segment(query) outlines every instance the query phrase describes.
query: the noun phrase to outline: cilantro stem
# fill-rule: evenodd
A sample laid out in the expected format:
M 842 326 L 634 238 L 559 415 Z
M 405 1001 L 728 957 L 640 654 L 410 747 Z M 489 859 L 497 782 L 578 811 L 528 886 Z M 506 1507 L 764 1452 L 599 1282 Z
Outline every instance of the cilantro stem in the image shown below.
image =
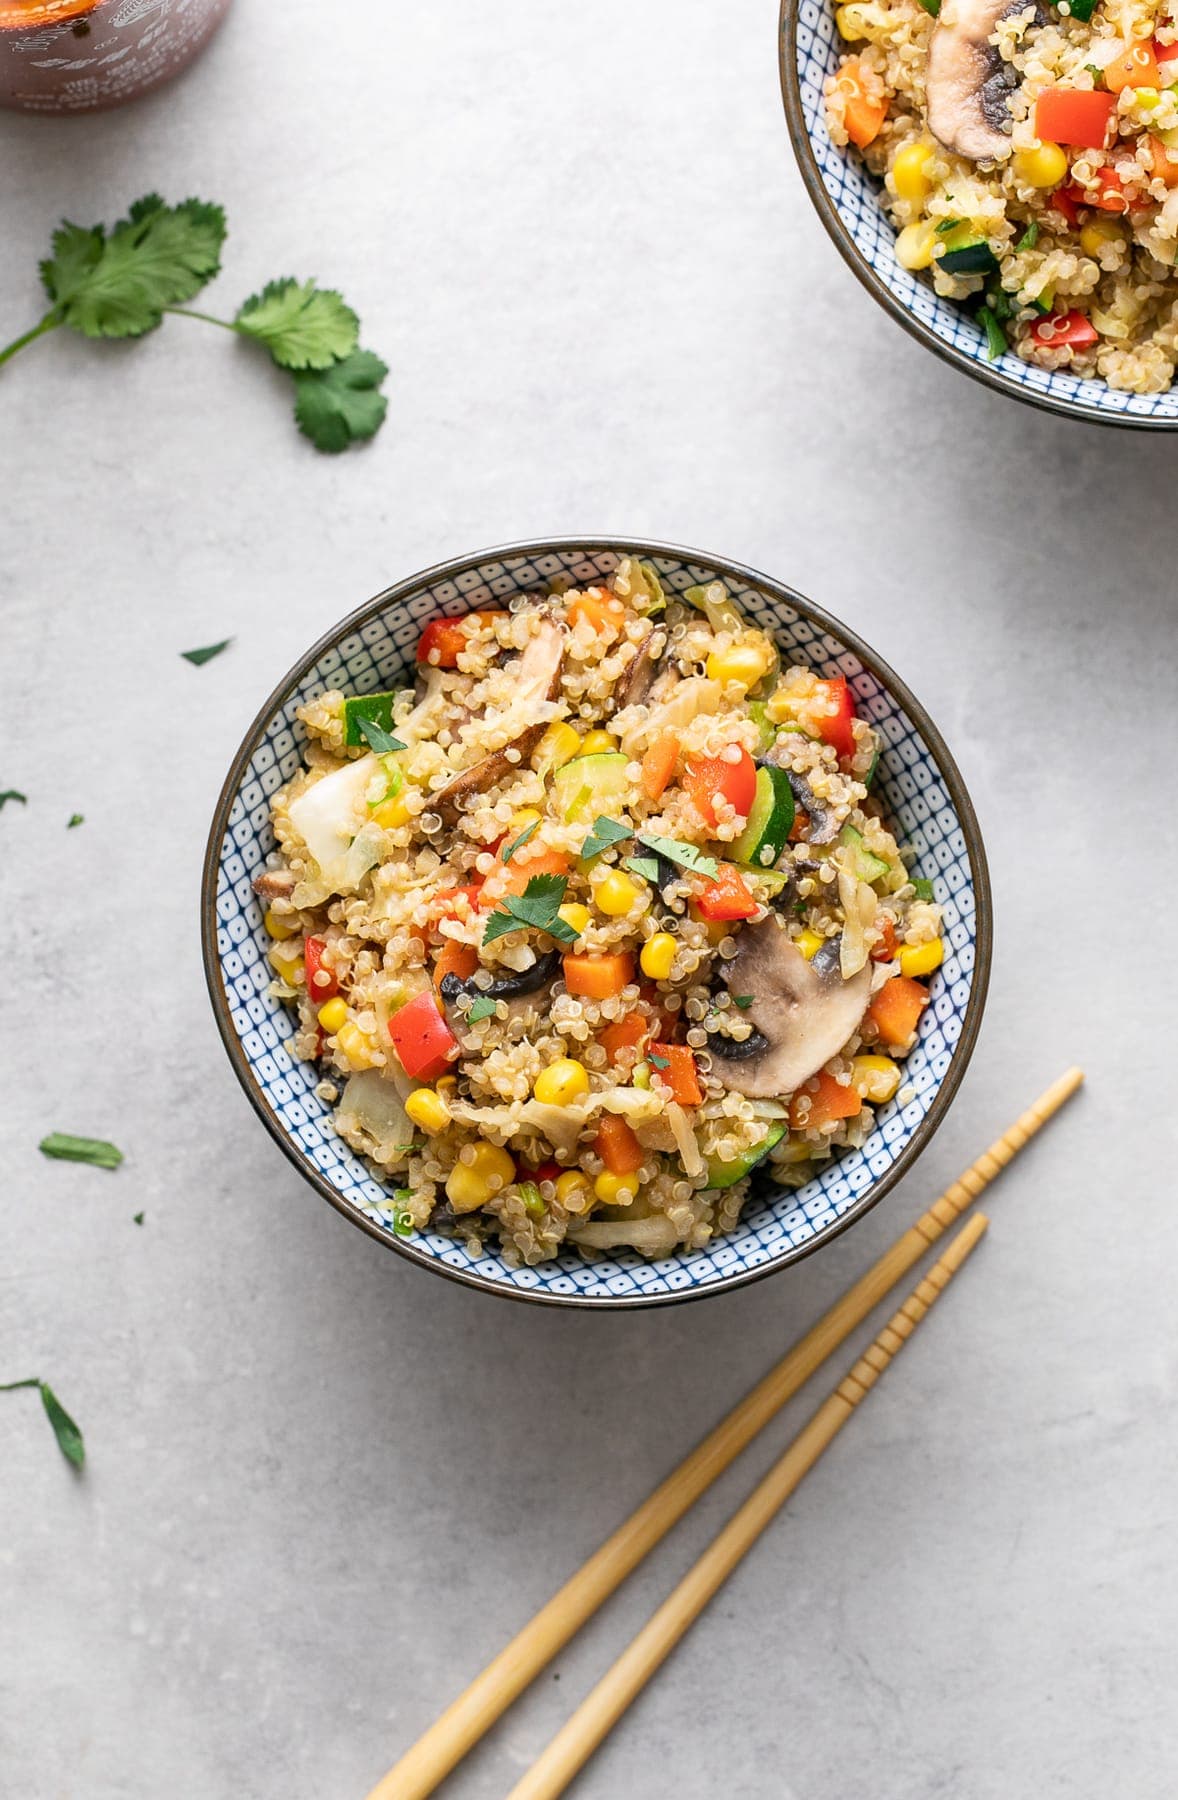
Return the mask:
M 0 1392 L 13 1391 L 24 1388 L 36 1388 L 41 1386 L 39 1378 L 30 1378 L 10 1383 L 0 1384 Z
M 213 324 L 239 335 L 243 335 L 235 323 L 221 319 L 198 310 L 172 306 L 162 308 L 163 312 L 177 316 L 182 316 Z
M 4 363 L 37 338 L 60 326 L 63 322 L 59 309 L 53 308 L 35 326 L 0 351 L 0 364 Z

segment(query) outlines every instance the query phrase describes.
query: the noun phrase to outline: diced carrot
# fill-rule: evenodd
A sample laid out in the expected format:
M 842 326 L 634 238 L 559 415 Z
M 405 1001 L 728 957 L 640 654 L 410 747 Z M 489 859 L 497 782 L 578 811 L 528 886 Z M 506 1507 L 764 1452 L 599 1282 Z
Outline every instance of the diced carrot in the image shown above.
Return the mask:
M 887 962 L 892 960 L 896 953 L 897 942 L 893 922 L 890 915 L 883 914 L 880 928 L 883 934 L 880 941 L 871 952 L 871 960 L 878 962 Z
M 607 595 L 590 592 L 578 592 L 573 595 L 568 604 L 567 615 L 570 623 L 574 626 L 583 619 L 588 621 L 594 631 L 600 633 L 608 627 L 617 628 L 624 618 L 624 609 L 621 602 Z
M 646 797 L 653 802 L 659 799 L 673 776 L 679 755 L 679 744 L 674 734 L 664 733 L 655 739 L 644 755 L 641 767 L 641 786 Z
M 862 1105 L 861 1097 L 853 1086 L 845 1086 L 825 1070 L 807 1081 L 791 1102 L 790 1123 L 796 1129 L 821 1128 L 836 1121 L 858 1115 Z M 808 1111 L 798 1103 L 802 1101 L 809 1101 Z
M 570 867 L 569 857 L 561 852 L 535 849 L 529 843 L 508 864 L 496 866 L 488 876 L 481 891 L 480 904 L 496 903 L 507 895 L 522 896 L 531 877 L 544 874 L 567 875 Z
M 446 668 L 456 668 L 458 655 L 468 646 L 469 636 L 466 626 L 469 620 L 482 624 L 498 615 L 498 609 L 485 609 L 457 618 L 439 617 L 429 622 L 423 632 L 418 646 L 416 660 L 420 663 Z
M 882 1041 L 891 1046 L 907 1047 L 915 1034 L 921 1014 L 929 1000 L 928 990 L 912 977 L 896 976 L 885 983 L 874 996 L 866 1015 L 875 1025 Z
M 702 1104 L 703 1096 L 699 1083 L 694 1054 L 689 1047 L 659 1041 L 651 1046 L 650 1057 L 656 1076 L 670 1088 L 673 1100 L 681 1105 L 696 1106 Z
M 650 1021 L 642 1011 L 636 1009 L 605 1026 L 598 1035 L 598 1041 L 605 1051 L 610 1063 L 619 1061 L 619 1053 L 625 1050 L 637 1050 L 652 1029 Z
M 644 1149 L 629 1124 L 619 1115 L 605 1114 L 594 1141 L 594 1148 L 609 1173 L 617 1175 L 631 1174 L 638 1170 L 646 1159 Z
M 455 974 L 462 981 L 468 980 L 478 967 L 478 952 L 475 947 L 447 937 L 442 940 L 442 945 L 434 966 L 433 978 L 435 987 L 440 990 L 443 978 L 448 974 Z
M 1110 94 L 1117 95 L 1125 88 L 1158 87 L 1162 86 L 1159 68 L 1150 39 L 1131 45 L 1119 56 L 1106 66 L 1104 73 L 1106 86 Z
M 1148 139 L 1154 176 L 1160 178 L 1169 189 L 1178 186 L 1178 157 L 1173 156 L 1163 142 L 1152 134 Z
M 844 99 L 844 124 L 851 142 L 863 149 L 872 142 L 878 134 L 887 115 L 887 100 L 870 100 L 865 93 L 858 57 L 849 57 L 844 61 L 835 85 L 837 91 Z
M 717 868 L 717 876 L 704 882 L 695 894 L 694 904 L 700 918 L 710 923 L 742 920 L 753 917 L 759 907 L 737 869 L 732 864 L 720 862 Z
M 567 991 L 572 995 L 597 999 L 605 999 L 618 995 L 634 977 L 634 956 L 627 952 L 598 955 L 569 953 L 563 957 L 564 977 Z

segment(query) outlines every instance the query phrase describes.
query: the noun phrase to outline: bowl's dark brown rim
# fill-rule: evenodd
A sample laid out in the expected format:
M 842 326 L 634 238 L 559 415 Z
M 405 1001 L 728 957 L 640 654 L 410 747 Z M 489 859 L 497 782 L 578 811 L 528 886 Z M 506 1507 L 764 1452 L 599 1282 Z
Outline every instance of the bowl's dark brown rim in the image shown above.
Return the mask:
M 695 549 L 604 534 L 591 534 L 511 544 L 444 561 L 398 582 L 331 627 L 282 678 L 250 724 L 220 790 L 204 858 L 201 893 L 201 938 L 205 976 L 220 1035 L 239 1083 L 269 1132 L 298 1171 L 336 1210 L 375 1239 L 415 1263 L 469 1287 L 524 1302 L 595 1309 L 634 1309 L 700 1299 L 747 1285 L 802 1259 L 858 1222 L 904 1176 L 935 1133 L 960 1084 L 975 1045 L 989 981 L 992 944 L 992 907 L 988 867 L 976 814 L 955 761 L 930 716 L 895 673 L 855 633 L 788 586 L 746 566 Z M 803 1245 L 791 1247 L 759 1269 L 736 1271 L 707 1286 L 670 1294 L 623 1296 L 562 1295 L 509 1287 L 476 1271 L 451 1268 L 384 1230 L 330 1186 L 279 1126 L 246 1059 L 233 1025 L 218 954 L 216 899 L 219 864 L 229 814 L 243 774 L 263 731 L 309 668 L 342 638 L 357 632 L 372 618 L 431 583 L 454 578 L 490 560 L 596 550 L 655 557 L 666 556 L 707 567 L 731 579 L 766 591 L 851 650 L 908 712 L 931 748 L 962 825 L 973 878 L 977 936 L 971 993 L 963 1028 L 934 1104 L 895 1163 L 847 1214 Z
M 778 48 L 781 89 L 790 137 L 803 181 L 823 225 L 847 265 L 873 298 L 912 336 L 945 361 L 988 388 L 1049 413 L 1102 425 L 1139 430 L 1172 431 L 1178 429 L 1178 419 L 1110 413 L 1082 400 L 1070 401 L 1025 388 L 998 369 L 981 364 L 946 342 L 899 301 L 860 252 L 825 186 L 806 124 L 798 77 L 796 37 L 801 0 L 781 0 L 778 28 Z

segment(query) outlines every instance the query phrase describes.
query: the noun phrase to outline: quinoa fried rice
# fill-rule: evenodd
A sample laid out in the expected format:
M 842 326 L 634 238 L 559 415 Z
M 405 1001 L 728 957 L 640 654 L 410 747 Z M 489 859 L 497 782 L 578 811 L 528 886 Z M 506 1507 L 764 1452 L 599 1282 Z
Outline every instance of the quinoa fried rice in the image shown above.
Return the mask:
M 1063 0 L 1058 6 L 1037 0 L 852 0 L 836 9 L 836 24 L 849 49 L 824 89 L 828 124 L 835 143 L 858 145 L 871 172 L 882 179 L 903 267 L 926 271 L 937 293 L 970 306 L 987 335 L 992 360 L 1006 350 L 1045 370 L 1066 369 L 1136 395 L 1164 392 L 1172 385 L 1178 352 L 1178 23 L 1173 0 Z
M 294 1052 L 317 1063 L 339 1135 L 376 1165 L 397 1196 L 399 1231 L 430 1229 L 497 1246 L 511 1263 L 546 1262 L 570 1244 L 584 1253 L 629 1246 L 651 1257 L 702 1246 L 735 1227 L 756 1169 L 798 1187 L 820 1162 L 869 1136 L 875 1105 L 895 1095 L 942 950 L 940 911 L 889 830 L 871 790 L 879 746 L 841 679 L 781 665 L 771 639 L 746 623 L 719 583 L 668 599 L 649 565 L 625 559 L 607 585 L 513 599 L 506 610 L 431 621 L 419 644 L 416 688 L 358 697 L 328 690 L 301 710 L 310 741 L 305 767 L 272 803 L 277 850 L 255 884 L 265 908 L 276 994 L 298 1010 Z

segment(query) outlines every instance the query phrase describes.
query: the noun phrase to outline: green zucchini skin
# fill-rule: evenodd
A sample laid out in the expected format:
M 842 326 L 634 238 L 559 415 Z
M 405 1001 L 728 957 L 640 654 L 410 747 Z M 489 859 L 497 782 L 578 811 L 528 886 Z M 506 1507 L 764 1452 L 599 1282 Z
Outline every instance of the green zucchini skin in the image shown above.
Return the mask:
M 749 1149 L 744 1155 L 726 1163 L 714 1157 L 708 1159 L 708 1187 L 716 1189 L 726 1189 L 745 1177 L 765 1159 L 787 1133 L 787 1127 L 785 1123 L 771 1125 L 763 1139 Z
M 785 770 L 762 763 L 757 770 L 755 798 L 744 831 L 732 844 L 731 854 L 734 861 L 750 868 L 765 871 L 775 866 L 789 839 L 795 816 L 795 803 L 791 785 Z

